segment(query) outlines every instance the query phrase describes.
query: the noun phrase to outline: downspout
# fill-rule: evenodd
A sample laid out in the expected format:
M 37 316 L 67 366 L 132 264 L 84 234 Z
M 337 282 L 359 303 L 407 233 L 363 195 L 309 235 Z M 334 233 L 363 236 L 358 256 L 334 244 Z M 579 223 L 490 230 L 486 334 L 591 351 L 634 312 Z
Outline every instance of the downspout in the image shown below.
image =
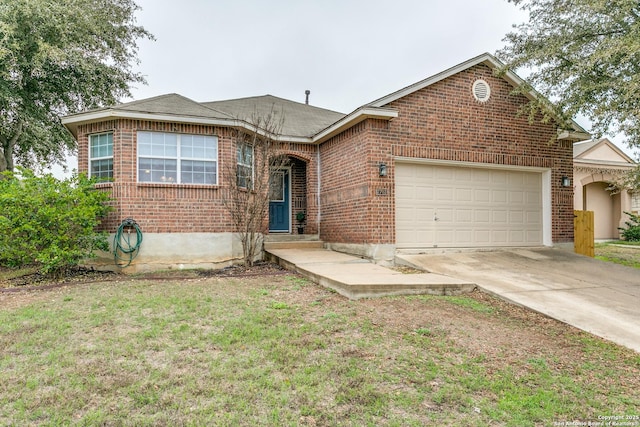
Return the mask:
M 320 144 L 317 145 L 316 153 L 317 161 L 316 160 L 317 166 L 317 190 L 316 194 L 317 200 L 317 225 L 318 235 L 319 237 L 321 232 L 320 228 L 321 220 L 321 199 L 320 195 L 321 187 L 321 165 L 320 148 Z

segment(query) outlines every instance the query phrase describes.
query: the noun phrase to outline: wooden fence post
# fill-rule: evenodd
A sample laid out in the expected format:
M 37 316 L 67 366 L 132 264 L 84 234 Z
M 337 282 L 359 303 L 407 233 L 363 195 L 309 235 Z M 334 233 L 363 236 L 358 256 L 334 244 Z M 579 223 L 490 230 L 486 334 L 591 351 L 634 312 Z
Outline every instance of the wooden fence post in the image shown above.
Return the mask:
M 595 256 L 594 243 L 594 211 L 580 211 L 576 210 L 574 213 L 574 251 L 579 254 L 593 257 Z

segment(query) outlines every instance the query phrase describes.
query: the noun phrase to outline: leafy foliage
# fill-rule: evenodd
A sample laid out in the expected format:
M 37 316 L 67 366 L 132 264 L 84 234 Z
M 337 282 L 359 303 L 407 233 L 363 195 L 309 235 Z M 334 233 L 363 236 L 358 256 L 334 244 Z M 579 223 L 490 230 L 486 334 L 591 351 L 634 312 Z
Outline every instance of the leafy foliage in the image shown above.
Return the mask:
M 621 132 L 627 135 L 629 144 L 640 146 L 640 53 L 640 3 L 635 0 L 508 0 L 529 12 L 530 21 L 514 27 L 514 31 L 507 34 L 505 40 L 508 45 L 497 53 L 510 69 L 528 68 L 534 70 L 526 79 L 547 97 L 555 101 L 554 115 L 568 119 L 582 113 L 593 122 L 592 132 L 597 136 L 609 132 Z M 550 106 L 541 104 L 542 100 L 535 100 L 529 106 L 532 111 L 547 112 Z M 523 92 L 531 87 L 522 87 Z
M 86 258 L 92 257 L 94 250 L 109 250 L 106 233 L 96 232 L 95 228 L 110 209 L 106 204 L 109 199 L 109 194 L 94 189 L 94 182 L 81 175 L 76 175 L 65 180 L 58 180 L 51 175 L 37 176 L 28 170 L 20 168 L 18 174 L 6 173 L 4 179 L 0 179 L 0 265 L 14 267 L 37 264 L 43 273 L 54 275 Z
M 640 242 L 640 215 L 636 215 L 628 212 L 624 212 L 630 217 L 628 221 L 624 222 L 627 228 L 620 227 L 619 229 L 621 233 L 624 240 L 631 241 Z
M 135 24 L 134 13 L 138 8 L 133 0 L 1 0 L 0 5 L 0 172 L 13 169 L 14 159 L 24 166 L 32 166 L 39 162 L 49 162 L 62 159 L 65 149 L 73 149 L 75 142 L 60 122 L 59 115 L 114 103 L 121 97 L 130 95 L 129 84 L 145 82 L 141 74 L 132 71 L 131 64 L 137 62 L 137 38 L 153 38 L 145 29 Z

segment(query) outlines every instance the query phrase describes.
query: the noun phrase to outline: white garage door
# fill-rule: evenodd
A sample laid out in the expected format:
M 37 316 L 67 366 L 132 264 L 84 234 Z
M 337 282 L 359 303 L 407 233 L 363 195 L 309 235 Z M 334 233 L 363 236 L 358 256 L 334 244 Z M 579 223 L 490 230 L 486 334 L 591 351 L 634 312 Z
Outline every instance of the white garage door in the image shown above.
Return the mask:
M 542 185 L 542 173 L 497 169 L 401 163 L 397 163 L 395 168 L 396 180 L 396 243 L 398 248 L 467 247 L 535 246 L 543 244 Z

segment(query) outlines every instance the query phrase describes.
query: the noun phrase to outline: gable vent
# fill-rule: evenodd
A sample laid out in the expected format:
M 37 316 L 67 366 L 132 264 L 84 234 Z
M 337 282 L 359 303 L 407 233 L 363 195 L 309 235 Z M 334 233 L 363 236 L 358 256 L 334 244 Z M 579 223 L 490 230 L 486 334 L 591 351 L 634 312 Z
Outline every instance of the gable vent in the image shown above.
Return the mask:
M 473 97 L 478 101 L 483 103 L 488 101 L 490 97 L 490 88 L 489 84 L 485 81 L 481 79 L 474 81 L 472 88 Z

